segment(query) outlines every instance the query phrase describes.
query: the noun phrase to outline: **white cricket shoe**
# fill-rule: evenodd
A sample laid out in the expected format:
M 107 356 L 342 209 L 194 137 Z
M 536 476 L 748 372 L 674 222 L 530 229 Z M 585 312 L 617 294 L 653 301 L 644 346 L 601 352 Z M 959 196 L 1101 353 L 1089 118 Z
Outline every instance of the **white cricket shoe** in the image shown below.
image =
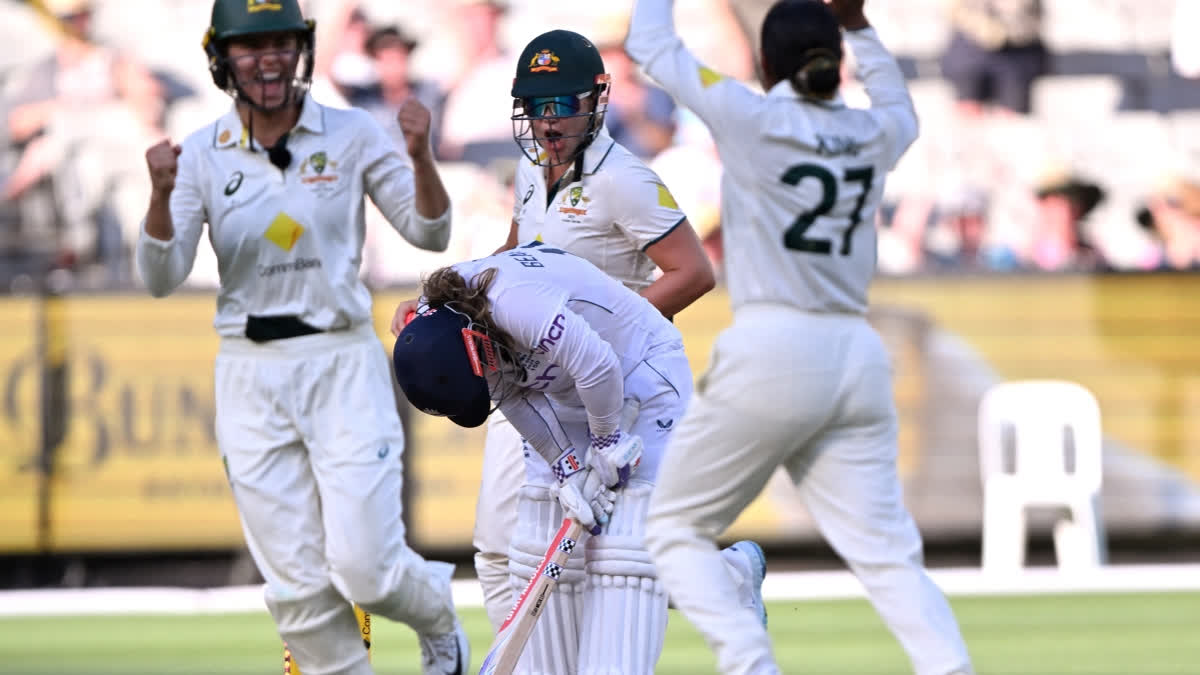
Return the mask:
M 762 595 L 762 586 L 766 572 L 766 559 L 762 549 L 755 541 L 743 540 L 731 545 L 721 551 L 722 557 L 740 573 L 741 579 L 739 589 L 743 605 L 754 609 L 760 618 L 764 627 L 767 625 L 767 614 Z
M 436 635 L 418 635 L 422 656 L 422 675 L 467 675 L 470 664 L 470 648 L 467 636 L 460 622 L 456 618 L 453 632 Z

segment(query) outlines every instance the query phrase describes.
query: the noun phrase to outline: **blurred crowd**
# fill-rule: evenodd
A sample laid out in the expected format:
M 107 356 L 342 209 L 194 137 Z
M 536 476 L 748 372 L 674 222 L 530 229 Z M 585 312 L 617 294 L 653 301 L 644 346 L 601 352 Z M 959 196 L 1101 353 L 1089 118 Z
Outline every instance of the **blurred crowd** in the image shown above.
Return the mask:
M 1200 267 L 1200 42 L 1188 38 L 1200 24 L 1200 0 L 869 0 L 867 13 L 905 68 L 922 123 L 922 134 L 890 179 L 879 219 L 879 270 L 886 275 L 977 273 L 1184 270 Z M 0 293 L 32 288 L 46 278 L 74 289 L 128 288 L 139 284 L 130 256 L 149 190 L 143 157 L 146 147 L 167 136 L 176 142 L 224 112 L 231 102 L 211 84 L 200 43 L 211 3 L 200 0 L 0 0 L 0 171 Z M 304 3 L 318 30 L 313 95 L 324 104 L 366 108 L 403 144 L 394 116 L 401 101 L 415 96 L 434 113 L 434 151 L 455 206 L 451 248 L 441 255 L 413 250 L 372 217 L 363 272 L 373 287 L 411 283 L 436 266 L 494 251 L 508 232 L 512 206 L 511 182 L 520 151 L 512 139 L 510 87 L 518 48 L 532 36 L 556 26 L 581 32 L 595 41 L 614 80 L 606 124 L 615 139 L 646 160 L 664 179 L 720 264 L 720 164 L 704 125 L 641 75 L 621 48 L 632 0 L 598 3 L 572 0 L 549 6 L 529 0 L 449 0 L 439 3 L 372 0 L 310 0 Z M 709 67 L 757 87 L 752 51 L 767 0 L 676 0 L 679 31 Z M 216 264 L 204 245 L 189 285 L 209 289 L 217 284 Z M 848 61 L 844 96 L 851 106 L 867 103 Z

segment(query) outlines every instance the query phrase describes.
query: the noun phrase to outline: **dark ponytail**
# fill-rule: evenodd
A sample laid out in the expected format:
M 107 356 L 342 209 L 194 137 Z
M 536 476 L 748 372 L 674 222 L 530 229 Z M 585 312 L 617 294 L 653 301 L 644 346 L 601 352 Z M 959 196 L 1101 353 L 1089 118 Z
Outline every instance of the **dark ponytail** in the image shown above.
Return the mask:
M 803 65 L 788 79 L 797 93 L 805 97 L 830 98 L 836 93 L 841 83 L 840 62 L 840 55 L 826 48 L 812 48 L 802 55 Z
M 765 15 L 761 31 L 761 46 L 765 73 L 771 84 L 786 79 L 800 96 L 814 98 L 830 98 L 836 93 L 841 82 L 842 39 L 840 26 L 830 7 L 821 0 L 778 0 Z

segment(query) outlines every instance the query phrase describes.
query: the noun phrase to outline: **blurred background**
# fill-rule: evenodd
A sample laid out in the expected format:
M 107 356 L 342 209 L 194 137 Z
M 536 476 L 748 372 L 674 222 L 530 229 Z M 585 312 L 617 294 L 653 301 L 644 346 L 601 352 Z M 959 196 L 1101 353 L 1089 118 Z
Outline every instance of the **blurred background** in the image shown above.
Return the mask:
M 982 521 L 978 405 L 987 388 L 1010 379 L 1053 378 L 1080 382 L 1098 398 L 1102 412 L 1104 480 L 1100 501 L 1111 561 L 1200 561 L 1200 277 L 1200 46 L 1200 0 L 868 0 L 866 14 L 903 65 L 923 131 L 889 179 L 877 225 L 880 241 L 873 319 L 894 354 L 906 496 L 927 541 L 931 565 L 979 565 Z M 228 110 L 231 101 L 211 84 L 200 42 L 211 11 L 207 0 L 0 0 L 0 437 L 0 588 L 165 584 L 195 586 L 253 583 L 258 575 L 246 554 L 214 440 L 212 380 L 215 261 L 206 242 L 186 287 L 165 301 L 143 292 L 130 256 L 149 191 L 142 153 L 163 136 L 177 141 Z M 621 50 L 631 2 L 311 0 L 304 7 L 317 21 L 316 98 L 325 104 L 368 108 L 400 139 L 393 111 L 415 95 L 433 111 L 435 152 L 455 209 L 450 250 L 440 254 L 416 251 L 371 213 L 363 277 L 375 293 L 377 326 L 385 345 L 392 308 L 427 271 L 494 250 L 508 234 L 517 148 L 511 137 L 509 88 L 520 48 L 551 27 L 578 30 L 598 44 L 614 84 L 606 123 L 615 138 L 645 159 L 673 191 L 720 270 L 720 163 L 703 124 L 643 77 Z M 468 561 L 483 435 L 407 410 L 406 509 L 411 543 L 421 552 Z M 685 40 L 707 66 L 756 86 L 753 52 L 764 0 L 677 0 L 676 21 Z M 779 476 L 728 534 L 762 539 L 773 558 L 799 568 L 838 565 Z M 712 340 L 731 316 L 721 287 L 677 317 L 695 370 L 702 372 Z M 1029 560 L 1054 562 L 1051 512 L 1032 519 Z M 853 106 L 867 101 L 848 64 L 845 98 Z

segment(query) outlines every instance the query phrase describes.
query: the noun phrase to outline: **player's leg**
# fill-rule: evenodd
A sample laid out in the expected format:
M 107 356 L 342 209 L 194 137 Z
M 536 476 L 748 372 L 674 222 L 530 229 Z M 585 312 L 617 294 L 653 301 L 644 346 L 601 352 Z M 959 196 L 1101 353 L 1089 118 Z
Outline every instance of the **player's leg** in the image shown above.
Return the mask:
M 370 614 L 357 605 L 353 607 L 355 616 L 365 649 L 370 661 L 372 651 L 371 618 Z M 303 675 L 298 663 L 285 641 L 283 651 L 283 675 Z
M 451 564 L 427 561 L 407 545 L 402 517 L 402 462 L 404 440 L 384 353 L 374 335 L 313 354 L 296 374 L 298 391 L 312 392 L 299 405 L 297 421 L 306 437 L 320 493 L 331 576 L 341 592 L 371 614 L 406 623 L 419 634 L 427 672 L 457 672 L 469 666 L 466 639 L 456 619 L 450 591 Z M 311 668 L 300 658 L 306 672 Z
M 521 675 L 554 675 L 577 672 L 579 635 L 581 626 L 585 574 L 582 544 L 589 536 L 585 533 L 576 552 L 567 559 L 554 590 L 546 600 L 546 605 L 527 642 L 516 670 Z M 540 563 L 552 538 L 561 525 L 564 515 L 557 499 L 544 485 L 526 485 L 519 489 L 518 520 L 509 548 L 510 589 L 514 598 L 526 586 Z
M 483 591 L 485 608 L 494 631 L 498 631 L 515 600 L 510 583 L 508 551 L 517 523 L 517 508 L 520 490 L 525 478 L 525 465 L 523 444 L 520 436 L 508 421 L 497 412 L 489 418 L 485 445 L 483 451 L 483 466 L 480 489 L 477 504 L 473 543 L 477 551 L 474 558 L 477 575 Z
M 820 531 L 865 586 L 875 608 L 910 657 L 916 675 L 942 675 L 971 672 L 966 647 L 949 604 L 923 568 L 922 537 L 904 505 L 897 469 L 897 419 L 892 396 L 891 375 L 881 343 L 872 331 L 858 355 L 845 361 L 859 364 L 845 371 L 846 383 L 838 399 L 841 404 L 838 420 L 787 467 L 801 488 L 801 494 Z
M 275 398 L 289 389 L 272 363 L 264 363 L 254 357 L 222 353 L 217 359 L 215 372 L 217 436 L 249 549 L 266 582 L 265 599 L 282 639 L 288 643 L 292 657 L 305 664 L 307 674 L 342 673 L 369 675 L 371 671 L 350 603 L 336 590 L 327 570 L 320 504 L 315 478 L 310 468 L 307 452 L 289 421 L 275 406 Z
M 749 602 L 738 602 L 748 569 L 733 570 L 713 542 L 759 494 L 773 473 L 826 419 L 832 391 L 828 346 L 811 332 L 798 313 L 761 307 L 740 310 L 733 325 L 720 335 L 714 348 L 709 371 L 701 378 L 686 413 L 670 441 L 649 514 L 646 543 L 675 607 L 700 631 L 716 654 L 722 673 L 779 673 L 760 612 Z

